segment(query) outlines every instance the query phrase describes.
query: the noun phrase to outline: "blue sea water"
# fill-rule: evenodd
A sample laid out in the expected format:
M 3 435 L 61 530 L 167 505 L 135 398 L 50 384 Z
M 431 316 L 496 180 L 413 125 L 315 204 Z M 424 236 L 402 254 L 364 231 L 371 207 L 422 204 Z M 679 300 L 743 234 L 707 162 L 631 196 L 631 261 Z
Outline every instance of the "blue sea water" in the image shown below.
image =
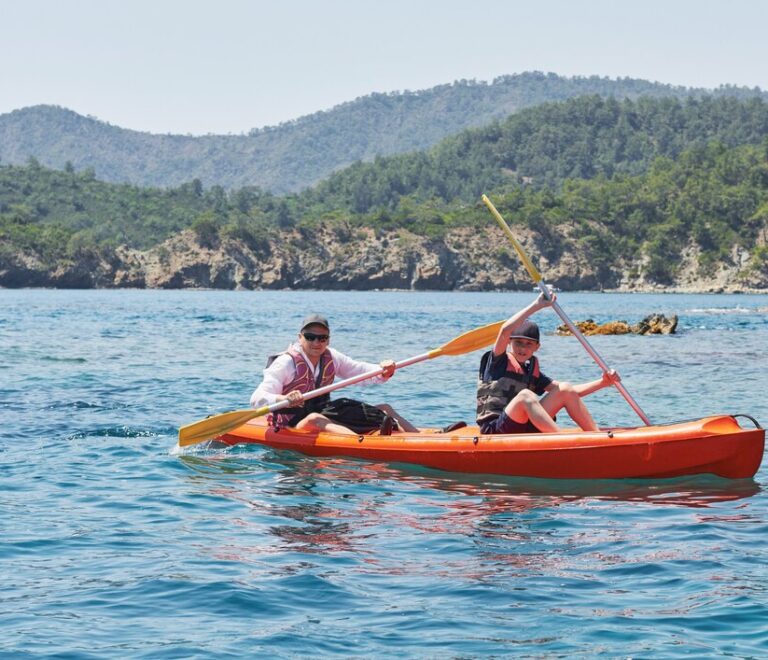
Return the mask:
M 177 427 L 216 412 L 245 407 L 268 355 L 286 348 L 306 311 L 323 311 L 331 319 L 334 347 L 362 360 L 404 359 L 438 346 L 467 330 L 508 316 L 535 296 L 531 293 L 91 291 L 2 290 L 0 298 L 0 648 L 2 657 L 120 658 L 341 657 L 768 657 L 768 465 L 751 480 L 727 480 L 709 476 L 649 481 L 563 481 L 452 474 L 411 466 L 319 458 L 255 447 L 174 452 Z M 592 342 L 655 423 L 719 413 L 747 413 L 768 424 L 768 298 L 759 296 L 560 293 L 559 302 L 573 320 L 638 320 L 651 312 L 680 315 L 680 332 L 674 336 L 595 337 Z M 346 395 L 392 404 L 414 422 L 432 426 L 472 417 L 477 354 L 440 358 L 404 369 L 385 385 L 350 389 Z M 549 309 L 537 315 L 543 331 L 542 370 L 560 380 L 592 381 L 600 372 L 575 339 L 551 335 L 559 320 Z M 638 424 L 635 414 L 614 390 L 593 394 L 587 401 L 600 424 Z

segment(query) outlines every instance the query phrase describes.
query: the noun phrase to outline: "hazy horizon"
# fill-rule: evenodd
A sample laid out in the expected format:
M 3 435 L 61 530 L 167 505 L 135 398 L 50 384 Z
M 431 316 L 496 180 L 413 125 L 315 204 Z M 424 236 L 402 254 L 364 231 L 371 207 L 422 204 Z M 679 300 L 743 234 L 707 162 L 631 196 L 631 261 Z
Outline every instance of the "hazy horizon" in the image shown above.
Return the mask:
M 459 0 L 378 3 L 371 0 L 285 0 L 229 0 L 224 4 L 205 0 L 137 0 L 129 5 L 98 0 L 33 0 L 20 4 L 1 0 L 0 55 L 6 63 L 0 92 L 0 114 L 39 104 L 56 105 L 125 129 L 161 134 L 243 134 L 253 129 L 279 125 L 371 94 L 422 90 L 464 79 L 490 82 L 498 77 L 532 71 L 551 72 L 564 77 L 636 78 L 676 86 L 715 89 L 722 85 L 768 89 L 768 42 L 763 33 L 768 21 L 768 3 L 712 0 L 649 0 L 639 5 L 608 0 L 546 0 L 536 3 L 496 0 L 479 0 L 471 5 Z

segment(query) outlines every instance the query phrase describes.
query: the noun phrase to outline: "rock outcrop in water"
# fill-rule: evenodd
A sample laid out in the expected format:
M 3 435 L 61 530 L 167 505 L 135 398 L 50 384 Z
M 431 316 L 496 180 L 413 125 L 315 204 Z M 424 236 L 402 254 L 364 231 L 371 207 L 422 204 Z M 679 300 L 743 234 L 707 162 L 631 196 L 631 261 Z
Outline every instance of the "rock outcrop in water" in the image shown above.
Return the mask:
M 675 334 L 678 323 L 678 318 L 676 314 L 668 318 L 662 314 L 651 314 L 634 325 L 622 320 L 598 324 L 592 319 L 573 323 L 584 336 L 593 335 L 620 335 L 633 333 L 642 335 L 657 334 Z M 556 330 L 557 335 L 571 335 L 570 331 L 566 325 L 561 325 Z

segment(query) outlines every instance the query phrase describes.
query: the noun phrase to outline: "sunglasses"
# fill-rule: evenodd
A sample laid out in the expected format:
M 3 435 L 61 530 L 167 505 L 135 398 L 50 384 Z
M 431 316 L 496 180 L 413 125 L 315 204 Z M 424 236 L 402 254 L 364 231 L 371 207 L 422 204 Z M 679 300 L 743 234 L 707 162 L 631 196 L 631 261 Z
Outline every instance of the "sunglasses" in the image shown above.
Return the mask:
M 313 341 L 328 342 L 330 335 L 328 334 L 317 334 L 310 332 L 302 332 L 303 336 L 306 340 L 311 342 Z

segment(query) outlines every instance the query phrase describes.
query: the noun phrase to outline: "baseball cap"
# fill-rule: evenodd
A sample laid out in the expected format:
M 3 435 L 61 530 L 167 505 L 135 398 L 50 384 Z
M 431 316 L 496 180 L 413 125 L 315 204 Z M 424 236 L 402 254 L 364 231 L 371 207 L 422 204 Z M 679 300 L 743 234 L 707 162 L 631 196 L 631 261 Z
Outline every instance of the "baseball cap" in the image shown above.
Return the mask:
M 531 339 L 540 344 L 540 334 L 538 325 L 527 319 L 510 335 L 510 339 L 515 338 L 524 338 Z
M 329 332 L 330 329 L 329 324 L 326 318 L 318 314 L 310 314 L 303 319 L 300 330 L 304 330 L 308 326 L 316 324 L 324 326 Z

